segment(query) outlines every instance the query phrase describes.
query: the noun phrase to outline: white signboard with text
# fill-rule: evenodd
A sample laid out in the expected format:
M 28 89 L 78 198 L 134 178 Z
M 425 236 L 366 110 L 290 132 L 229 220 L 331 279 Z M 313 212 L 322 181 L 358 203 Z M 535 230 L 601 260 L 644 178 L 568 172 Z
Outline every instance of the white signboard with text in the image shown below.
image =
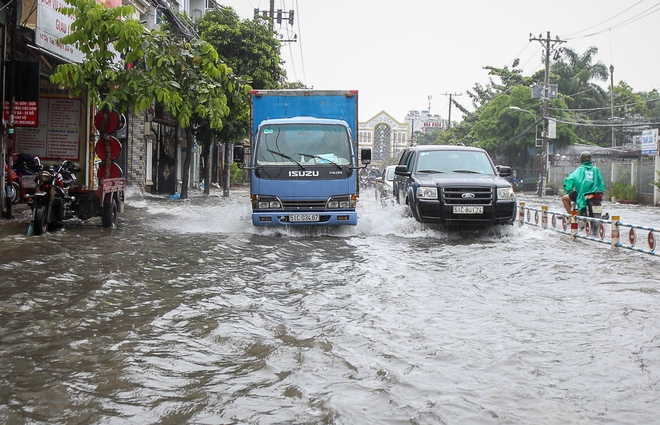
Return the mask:
M 16 151 L 38 156 L 42 159 L 49 159 L 56 160 L 67 159 L 76 161 L 80 160 L 79 148 L 80 134 L 79 129 L 83 112 L 81 99 L 74 99 L 41 98 L 39 102 L 39 127 L 22 127 L 16 128 Z
M 35 38 L 36 44 L 54 55 L 64 59 L 68 62 L 72 62 L 81 63 L 83 59 L 83 54 L 72 45 L 62 45 L 58 40 L 71 32 L 70 26 L 74 19 L 59 12 L 58 8 L 70 6 L 62 0 L 38 0 L 37 11 L 37 24 L 35 30 Z
M 651 129 L 647 130 L 643 130 L 642 133 L 642 147 L 641 145 L 642 154 L 646 154 L 657 155 L 658 153 L 658 129 Z

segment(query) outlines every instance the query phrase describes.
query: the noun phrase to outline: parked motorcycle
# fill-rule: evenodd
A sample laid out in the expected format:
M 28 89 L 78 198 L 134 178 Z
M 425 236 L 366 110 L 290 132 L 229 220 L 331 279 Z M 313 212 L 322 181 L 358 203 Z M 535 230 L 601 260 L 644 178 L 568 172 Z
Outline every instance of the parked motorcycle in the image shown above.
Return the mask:
M 11 177 L 11 184 L 6 183 L 6 197 L 11 199 L 12 204 L 17 204 L 20 199 L 20 179 L 17 174 L 17 173 L 12 170 Z M 5 174 L 9 173 L 8 172 L 8 166 L 5 162 Z
M 28 200 L 28 204 L 32 210 L 32 218 L 28 231 L 28 235 L 40 235 L 52 228 L 59 225 L 66 218 L 69 207 L 76 199 L 68 195 L 68 188 L 74 184 L 76 179 L 75 173 L 80 171 L 79 165 L 71 161 L 65 160 L 61 164 L 53 166 L 45 166 L 37 174 L 35 178 L 36 185 L 34 194 Z

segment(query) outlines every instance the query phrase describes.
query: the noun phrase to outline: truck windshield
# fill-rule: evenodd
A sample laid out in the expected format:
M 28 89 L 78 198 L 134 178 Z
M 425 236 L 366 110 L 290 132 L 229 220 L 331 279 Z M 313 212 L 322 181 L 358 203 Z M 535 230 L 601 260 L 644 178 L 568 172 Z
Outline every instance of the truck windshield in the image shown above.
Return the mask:
M 487 156 L 484 152 L 476 151 L 463 151 L 440 150 L 436 151 L 420 152 L 417 167 L 417 173 L 469 173 L 495 175 L 495 172 L 492 165 Z
M 310 165 L 346 165 L 351 163 L 351 152 L 348 134 L 346 128 L 340 125 L 300 124 L 278 124 L 263 126 L 260 130 L 255 147 L 256 161 L 258 165 L 281 165 L 285 164 Z

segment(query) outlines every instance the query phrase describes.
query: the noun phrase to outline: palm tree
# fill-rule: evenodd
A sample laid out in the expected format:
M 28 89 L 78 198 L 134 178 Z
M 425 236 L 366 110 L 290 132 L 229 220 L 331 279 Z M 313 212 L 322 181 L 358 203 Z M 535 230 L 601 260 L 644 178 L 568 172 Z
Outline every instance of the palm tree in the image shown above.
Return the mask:
M 599 49 L 592 46 L 581 55 L 569 48 L 562 48 L 562 58 L 553 64 L 552 72 L 557 81 L 559 92 L 569 109 L 573 109 L 575 114 L 579 115 L 582 120 L 607 120 L 609 111 L 601 109 L 594 112 L 593 108 L 600 108 L 609 105 L 609 93 L 593 81 L 607 81 L 609 77 L 609 69 L 601 60 L 594 64 L 593 59 Z M 604 144 L 608 139 L 608 130 L 603 127 L 578 127 L 575 132 L 581 140 L 590 143 Z
M 565 98 L 567 104 L 570 109 L 577 109 L 592 108 L 602 106 L 607 102 L 607 93 L 599 86 L 591 81 L 607 81 L 609 77 L 609 71 L 607 66 L 601 61 L 593 64 L 593 57 L 598 53 L 598 48 L 592 46 L 586 52 L 581 55 L 577 54 L 574 50 L 567 48 L 562 49 L 562 54 L 563 58 L 553 64 L 551 72 L 557 76 L 558 87 L 559 91 Z

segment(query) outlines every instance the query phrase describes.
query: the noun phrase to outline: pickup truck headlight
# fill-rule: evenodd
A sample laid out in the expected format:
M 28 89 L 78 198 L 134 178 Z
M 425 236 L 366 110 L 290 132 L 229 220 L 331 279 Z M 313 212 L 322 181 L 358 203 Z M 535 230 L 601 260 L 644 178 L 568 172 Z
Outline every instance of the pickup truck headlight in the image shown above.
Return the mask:
M 438 194 L 437 187 L 425 187 L 421 186 L 417 188 L 416 194 L 418 199 L 438 199 Z
M 512 187 L 504 187 L 502 188 L 498 188 L 497 191 L 497 198 L 500 200 L 507 200 L 514 199 L 514 191 Z

